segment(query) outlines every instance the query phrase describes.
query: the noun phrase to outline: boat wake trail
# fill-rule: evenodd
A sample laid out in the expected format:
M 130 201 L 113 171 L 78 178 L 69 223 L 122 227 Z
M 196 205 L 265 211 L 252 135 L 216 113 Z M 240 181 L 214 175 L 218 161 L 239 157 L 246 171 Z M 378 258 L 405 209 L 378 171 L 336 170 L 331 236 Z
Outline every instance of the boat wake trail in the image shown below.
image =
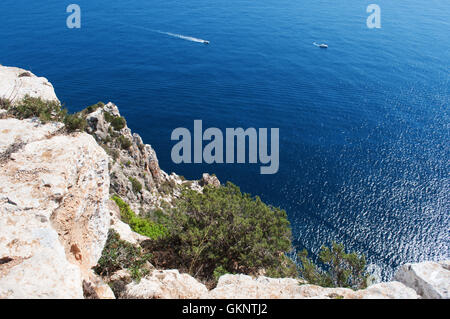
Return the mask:
M 120 23 L 122 25 L 126 27 L 128 27 L 138 29 L 156 33 L 181 39 L 193 42 L 208 44 L 209 44 L 209 41 L 207 40 L 202 39 L 184 35 L 158 30 L 148 28 L 130 24 Z
M 197 38 L 173 33 L 160 31 L 158 30 L 152 30 L 160 34 L 167 35 L 173 37 L 178 38 L 189 41 L 194 42 L 202 43 L 209 42 L 206 40 Z

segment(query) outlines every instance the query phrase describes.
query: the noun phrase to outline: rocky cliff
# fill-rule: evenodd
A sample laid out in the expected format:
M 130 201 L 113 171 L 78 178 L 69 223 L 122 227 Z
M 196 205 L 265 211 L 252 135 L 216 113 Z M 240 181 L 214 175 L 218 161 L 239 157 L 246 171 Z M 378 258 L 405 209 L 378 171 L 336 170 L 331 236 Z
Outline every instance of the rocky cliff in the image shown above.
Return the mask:
M 114 229 L 122 239 L 136 246 L 148 238 L 133 232 L 121 219 L 118 207 L 111 199 L 111 194 L 117 194 L 127 201 L 134 211 L 143 212 L 171 205 L 178 194 L 178 186 L 182 184 L 199 191 L 207 184 L 217 186 L 221 184 L 215 177 L 205 174 L 201 181 L 187 181 L 175 174 L 169 175 L 160 169 L 155 151 L 128 128 L 114 103 L 100 103 L 88 108 L 84 115 L 88 124 L 84 132 L 69 133 L 60 122 L 43 122 L 36 118 L 19 120 L 10 116 L 6 110 L 0 111 L 0 298 L 252 298 L 449 298 L 450 276 L 449 262 L 409 264 L 400 268 L 392 282 L 379 283 L 358 291 L 342 288 L 323 288 L 290 278 L 276 279 L 261 276 L 256 278 L 244 275 L 225 275 L 220 278 L 216 287 L 211 290 L 194 278 L 177 270 L 160 270 L 148 265 L 149 273 L 137 283 L 125 269 L 104 278 L 100 278 L 91 270 L 98 262 L 106 242 L 109 229 Z M 25 70 L 0 66 L 0 97 L 13 104 L 28 96 L 40 97 L 44 100 L 58 101 L 52 86 L 45 78 L 40 78 Z M 115 295 L 109 287 L 121 287 Z
M 61 125 L 56 123 L 41 125 L 34 120 L 20 121 L 13 119 L 0 120 L 1 148 L 0 201 L 0 297 L 62 297 L 79 298 L 83 296 L 81 281 L 89 279 L 90 270 L 96 263 L 101 254 L 110 224 L 110 215 L 108 210 L 109 190 L 108 157 L 89 134 L 60 135 L 56 134 Z

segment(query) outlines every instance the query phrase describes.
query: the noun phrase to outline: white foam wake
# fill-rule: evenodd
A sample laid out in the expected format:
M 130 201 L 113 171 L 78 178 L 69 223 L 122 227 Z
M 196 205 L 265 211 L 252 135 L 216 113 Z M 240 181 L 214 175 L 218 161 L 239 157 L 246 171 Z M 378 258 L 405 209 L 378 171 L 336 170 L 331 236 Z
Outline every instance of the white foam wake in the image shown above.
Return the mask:
M 201 43 L 207 42 L 206 40 L 193 37 L 187 36 L 184 35 L 167 32 L 160 31 L 158 30 L 154 30 L 154 31 L 159 33 L 162 34 L 178 38 L 189 41 Z
M 209 41 L 202 39 L 184 35 L 168 32 L 166 32 L 159 30 L 152 29 L 140 26 L 122 23 L 119 23 L 124 26 L 147 31 L 152 32 L 158 33 L 160 34 L 169 36 L 185 40 L 193 42 L 202 43 L 208 42 L 209 44 Z

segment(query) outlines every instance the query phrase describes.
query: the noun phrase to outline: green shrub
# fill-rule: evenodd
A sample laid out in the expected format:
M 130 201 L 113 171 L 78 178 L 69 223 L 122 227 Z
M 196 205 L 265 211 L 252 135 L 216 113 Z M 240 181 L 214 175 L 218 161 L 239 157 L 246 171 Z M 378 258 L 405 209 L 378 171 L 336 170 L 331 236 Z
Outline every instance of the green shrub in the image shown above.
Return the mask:
M 116 131 L 120 130 L 126 126 L 126 119 L 120 116 L 115 116 L 110 113 L 106 111 L 102 114 L 104 114 L 104 117 L 107 122 L 111 123 L 111 125 Z
M 146 218 L 147 218 L 159 224 L 165 225 L 169 225 L 168 224 L 170 217 L 169 215 L 164 212 L 161 208 L 156 208 L 145 213 Z
M 35 117 L 39 118 L 42 122 L 55 121 L 62 121 L 66 113 L 65 111 L 61 110 L 61 105 L 56 101 L 44 101 L 40 98 L 35 98 L 27 96 L 16 105 L 9 107 L 9 113 L 15 117 L 19 119 L 25 119 Z
M 130 140 L 124 136 L 122 135 L 120 136 L 119 136 L 117 140 L 118 140 L 119 144 L 122 149 L 126 150 L 130 148 L 132 144 Z
M 158 188 L 159 192 L 160 192 L 167 195 L 171 194 L 175 187 L 176 187 L 176 183 L 173 181 L 172 180 L 168 181 L 166 179 Z
M 157 209 L 153 211 L 153 215 L 155 216 L 157 222 L 164 224 L 166 224 L 168 222 L 168 218 L 167 216 L 162 209 Z
M 116 117 L 111 121 L 111 125 L 114 129 L 114 130 L 118 131 L 122 129 L 126 126 L 126 121 L 123 117 L 119 116 L 120 117 Z
M 120 210 L 121 218 L 125 223 L 129 224 L 132 230 L 151 239 L 157 239 L 164 238 L 168 232 L 165 226 L 160 224 L 156 224 L 148 219 L 137 216 L 131 208 L 119 197 L 115 195 L 112 198 L 118 206 Z
M 105 150 L 105 151 L 108 155 L 112 157 L 114 162 L 116 161 L 119 156 L 119 152 L 118 150 L 114 148 L 110 148 L 107 144 L 101 143 L 98 144 Z
M 86 120 L 85 118 L 78 114 L 69 114 L 65 116 L 64 121 L 65 126 L 68 132 L 80 131 L 84 131 L 85 130 L 87 125 Z
M 363 289 L 367 287 L 367 283 L 368 275 L 366 271 L 366 260 L 364 255 L 359 255 L 354 252 L 350 253 L 346 253 L 344 245 L 333 242 L 331 248 L 322 246 L 319 256 L 319 260 L 327 268 L 322 269 L 309 259 L 307 251 L 305 250 L 299 254 L 301 263 L 299 271 L 302 277 L 311 284 L 319 285 L 325 287 L 342 287 L 356 289 Z
M 142 184 L 136 179 L 132 177 L 129 177 L 129 180 L 132 184 L 132 189 L 134 193 L 137 193 L 141 192 L 142 188 Z
M 9 99 L 4 98 L 0 98 L 0 109 L 4 109 L 7 110 L 11 107 L 11 103 Z
M 165 244 L 175 251 L 184 268 L 190 273 L 203 279 L 210 280 L 214 278 L 214 273 L 234 273 L 257 274 L 262 268 L 266 270 L 268 275 L 279 276 L 296 276 L 296 270 L 294 264 L 285 255 L 291 248 L 291 235 L 290 226 L 285 211 L 265 205 L 258 197 L 253 198 L 248 194 L 242 194 L 239 188 L 231 183 L 219 188 L 205 187 L 203 194 L 189 189 L 184 189 L 173 211 L 172 219 L 169 225 L 170 237 Z
M 110 123 L 113 121 L 114 117 L 113 115 L 106 111 L 104 111 L 103 114 L 106 121 Z
M 104 103 L 102 102 L 98 102 L 98 103 L 87 107 L 84 111 L 83 113 L 88 114 L 95 112 L 97 109 L 104 106 Z
M 107 241 L 102 252 L 102 255 L 94 269 L 96 273 L 102 276 L 109 276 L 121 269 L 129 269 L 133 279 L 139 281 L 141 277 L 146 275 L 149 272 L 143 267 L 147 261 L 151 259 L 152 255 L 143 253 L 141 248 L 133 245 L 125 241 L 121 240 L 119 234 L 112 229 L 109 229 Z

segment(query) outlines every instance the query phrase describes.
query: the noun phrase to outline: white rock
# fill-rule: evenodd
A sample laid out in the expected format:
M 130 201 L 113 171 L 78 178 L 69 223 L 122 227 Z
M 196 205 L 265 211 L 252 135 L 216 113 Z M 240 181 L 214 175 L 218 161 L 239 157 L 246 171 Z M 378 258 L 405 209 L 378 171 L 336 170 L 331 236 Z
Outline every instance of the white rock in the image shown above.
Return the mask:
M 152 274 L 142 279 L 139 283 L 133 282 L 127 285 L 124 295 L 125 298 L 138 299 L 197 299 L 207 293 L 207 288 L 194 278 L 187 274 L 180 274 L 178 270 L 156 270 L 151 273 Z
M 228 274 L 221 277 L 216 288 L 201 297 L 203 298 L 222 299 L 335 299 L 339 298 L 348 299 L 417 299 L 418 295 L 411 289 L 398 282 L 380 283 L 363 290 L 355 291 L 345 288 L 326 288 L 314 285 L 306 284 L 302 284 L 297 280 L 289 278 L 277 279 L 262 277 L 254 278 L 244 275 L 232 275 Z
M 0 278 L 0 299 L 5 298 L 24 299 L 37 298 L 41 299 L 45 298 L 58 299 L 79 299 L 83 298 L 83 292 L 81 284 L 81 272 L 79 267 L 67 261 L 63 247 L 55 243 L 53 249 L 42 247 L 38 247 L 32 256 L 8 270 L 6 276 Z M 58 240 L 56 232 L 54 240 Z M 8 264 L 2 266 L 8 266 Z
M 450 260 L 447 260 L 443 261 L 439 261 L 438 263 L 445 269 L 450 271 Z
M 92 271 L 91 271 L 88 278 L 83 280 L 83 287 L 85 298 L 92 299 L 116 299 L 116 298 L 110 286 L 103 281 L 102 278 L 97 275 Z
M 2 66 L 0 64 L 0 98 L 5 98 L 10 100 L 13 104 L 23 99 L 27 94 L 31 97 L 39 97 L 45 100 L 54 101 L 58 101 L 52 84 L 44 77 L 38 77 L 28 71 L 19 68 Z
M 300 288 L 298 280 L 288 278 L 284 279 L 276 279 L 264 277 L 253 278 L 246 275 L 234 275 L 228 274 L 220 277 L 216 288 L 210 291 L 209 294 L 203 296 L 203 298 L 246 299 L 260 299 L 273 298 L 280 299 L 297 298 L 298 289 Z
M 390 282 L 384 282 L 373 285 L 363 290 L 356 291 L 352 298 L 361 299 L 416 299 L 421 298 L 414 290 L 406 286 L 401 283 L 396 281 Z
M 14 144 L 27 143 L 44 139 L 52 134 L 56 132 L 64 126 L 64 124 L 55 122 L 42 125 L 39 120 L 35 119 L 21 120 L 11 118 L 0 120 L 0 154 L 6 151 L 11 146 Z
M 413 264 L 406 264 L 400 267 L 396 273 L 394 279 L 401 282 L 407 286 L 412 288 L 425 299 L 450 299 L 450 272 L 448 269 L 449 261 L 440 263 L 432 262 L 425 262 Z
M 139 242 L 149 239 L 147 237 L 143 236 L 132 231 L 129 225 L 125 223 L 118 219 L 117 218 L 111 226 L 111 228 L 115 230 L 119 235 L 121 239 L 135 245 L 139 244 Z

